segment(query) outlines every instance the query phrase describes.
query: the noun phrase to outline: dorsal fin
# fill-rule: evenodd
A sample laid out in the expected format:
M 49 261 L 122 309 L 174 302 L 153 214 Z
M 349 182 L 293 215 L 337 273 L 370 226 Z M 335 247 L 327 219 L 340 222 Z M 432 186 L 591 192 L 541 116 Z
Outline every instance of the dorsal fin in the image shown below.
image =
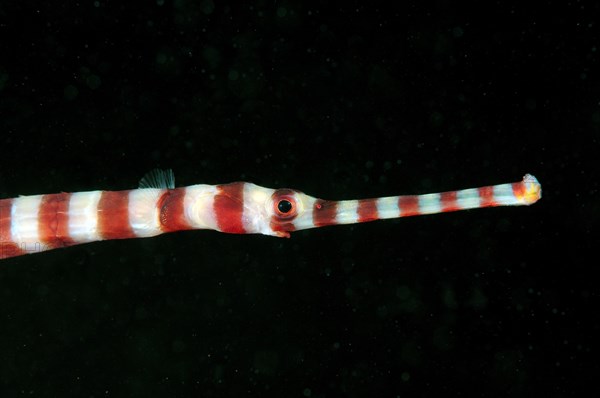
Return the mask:
M 170 189 L 175 189 L 175 179 L 173 171 L 170 169 L 165 170 L 157 169 L 153 169 L 144 175 L 139 182 L 139 189 L 149 188 Z

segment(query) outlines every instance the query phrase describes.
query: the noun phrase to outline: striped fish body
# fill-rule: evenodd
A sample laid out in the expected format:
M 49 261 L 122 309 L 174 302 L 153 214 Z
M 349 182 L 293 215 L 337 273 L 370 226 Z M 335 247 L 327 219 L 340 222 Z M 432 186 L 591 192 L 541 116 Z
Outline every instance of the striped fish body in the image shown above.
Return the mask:
M 534 204 L 541 196 L 541 187 L 533 176 L 527 174 L 521 182 L 432 194 L 399 196 L 357 200 L 333 201 L 322 200 L 291 189 L 271 189 L 244 182 L 239 182 L 223 185 L 195 185 L 175 189 L 172 172 L 155 172 L 147 179 L 142 180 L 140 189 L 120 191 L 97 191 L 26 196 L 0 200 L 0 259 L 101 240 L 149 237 L 168 232 L 193 229 L 211 229 L 228 233 L 256 233 L 289 238 L 290 232 L 329 225 L 358 223 L 376 220 L 494 206 Z
M 273 232 L 264 230 L 262 223 L 255 222 L 248 209 L 244 215 L 244 198 L 257 198 L 263 202 L 274 190 L 258 187 L 253 184 L 239 182 L 225 185 L 196 185 L 173 189 L 149 188 L 119 191 L 97 191 L 26 196 L 0 200 L 0 258 L 6 258 L 89 242 L 111 239 L 122 239 L 154 236 L 168 232 L 193 229 L 211 229 L 231 233 Z M 257 221 L 265 219 L 264 213 Z

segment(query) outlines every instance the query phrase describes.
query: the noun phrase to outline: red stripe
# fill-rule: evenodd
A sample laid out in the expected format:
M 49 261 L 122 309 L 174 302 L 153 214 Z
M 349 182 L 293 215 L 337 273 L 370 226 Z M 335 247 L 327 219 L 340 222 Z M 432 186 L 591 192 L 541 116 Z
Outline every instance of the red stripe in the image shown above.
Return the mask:
M 478 192 L 480 197 L 480 207 L 498 206 L 497 205 L 495 201 L 494 194 L 494 190 L 493 186 L 488 186 L 484 187 L 478 188 Z
M 169 232 L 188 229 L 192 229 L 186 220 L 184 212 L 184 202 L 186 190 L 185 188 L 177 188 L 175 189 L 167 190 L 160 198 L 157 204 L 159 209 L 161 228 L 164 232 Z
M 313 222 L 316 228 L 317 227 L 337 224 L 336 220 L 337 210 L 337 201 L 329 201 L 317 199 L 314 205 L 313 210 Z
M 449 192 L 444 192 L 440 194 L 441 208 L 443 212 L 447 212 L 460 210 L 462 209 L 458 206 L 457 199 L 457 191 L 451 191 Z
M 270 224 L 271 230 L 277 233 L 279 233 L 279 236 L 288 237 L 289 239 L 290 235 L 288 232 L 291 232 L 295 230 L 295 226 L 292 221 L 283 221 L 285 222 L 280 221 L 274 217 L 272 217 Z
M 359 200 L 357 214 L 358 212 L 358 222 L 366 222 L 376 220 L 380 217 L 378 216 L 377 203 L 377 199 L 362 199 L 364 200 Z
M 419 215 L 420 213 L 419 201 L 418 196 L 414 195 L 407 195 L 403 196 L 399 196 L 398 205 L 400 209 L 400 217 Z
M 11 228 L 11 217 L 12 203 L 13 199 L 4 199 L 0 201 L 0 259 L 2 259 L 22 255 L 27 253 L 20 248 L 17 244 L 12 241 Z
M 242 222 L 244 198 L 243 192 L 244 190 L 244 182 L 236 182 L 229 184 L 216 186 L 218 191 L 215 196 L 213 206 L 215 217 L 219 230 L 223 232 L 241 234 L 246 233 Z
M 68 224 L 69 217 L 68 216 L 69 202 L 71 193 L 61 193 L 55 194 L 43 195 L 38 212 L 38 233 L 42 244 L 50 248 L 57 248 L 76 244 L 69 235 Z
M 129 190 L 124 191 L 103 191 L 98 206 L 98 229 L 100 236 L 104 239 L 120 239 L 136 237 L 129 222 Z
M 526 192 L 526 188 L 524 183 L 522 182 L 516 182 L 511 184 L 513 193 L 517 198 L 522 198 L 525 196 Z

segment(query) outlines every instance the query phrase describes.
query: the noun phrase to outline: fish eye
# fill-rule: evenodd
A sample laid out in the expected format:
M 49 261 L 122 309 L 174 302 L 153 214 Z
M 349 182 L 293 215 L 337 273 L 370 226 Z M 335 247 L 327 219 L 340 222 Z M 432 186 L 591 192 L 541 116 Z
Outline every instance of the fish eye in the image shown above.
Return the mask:
M 290 201 L 286 199 L 281 199 L 277 205 L 278 211 L 283 214 L 287 214 L 288 213 L 292 210 L 293 206 L 291 202 Z
M 281 219 L 289 219 L 294 218 L 297 214 L 297 205 L 293 190 L 284 189 L 275 191 L 273 195 L 273 209 L 275 216 Z

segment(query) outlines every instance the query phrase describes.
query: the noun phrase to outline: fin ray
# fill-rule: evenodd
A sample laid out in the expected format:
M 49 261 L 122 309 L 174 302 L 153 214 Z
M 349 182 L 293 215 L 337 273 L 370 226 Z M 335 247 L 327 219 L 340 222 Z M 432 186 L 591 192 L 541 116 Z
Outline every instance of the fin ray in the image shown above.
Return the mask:
M 148 188 L 169 189 L 175 189 L 175 178 L 172 169 L 168 169 L 164 170 L 160 169 L 153 169 L 144 175 L 139 182 L 139 188 L 142 189 Z

